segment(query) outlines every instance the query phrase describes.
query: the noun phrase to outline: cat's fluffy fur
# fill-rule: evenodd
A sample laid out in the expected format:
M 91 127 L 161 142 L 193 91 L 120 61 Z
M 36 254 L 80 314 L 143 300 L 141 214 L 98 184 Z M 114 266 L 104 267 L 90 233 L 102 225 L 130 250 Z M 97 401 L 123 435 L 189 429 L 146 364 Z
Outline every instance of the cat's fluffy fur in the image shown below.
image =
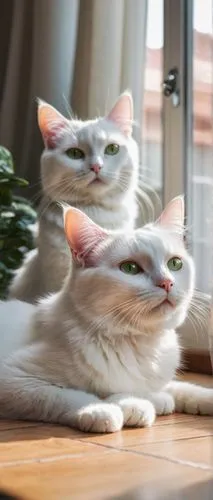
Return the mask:
M 0 416 L 59 423 L 76 427 L 84 431 L 103 432 L 114 432 L 125 426 L 147 426 L 152 424 L 156 415 L 167 414 L 176 410 L 190 413 L 213 414 L 213 390 L 172 380 L 180 363 L 180 351 L 178 337 L 175 330 L 184 320 L 194 291 L 194 264 L 183 245 L 183 200 L 179 198 L 172 201 L 156 223 L 135 231 L 111 234 L 95 224 L 84 214 L 73 208 L 65 209 L 65 232 L 75 263 L 73 270 L 67 278 L 61 291 L 42 300 L 38 306 L 14 301 L 0 304 L 1 338 L 5 339 L 2 348 L 0 376 Z M 137 274 L 133 275 L 122 272 L 121 263 L 127 261 L 136 262 L 140 267 Z M 183 260 L 181 270 L 169 270 L 168 261 L 176 256 Z M 17 352 L 17 336 L 22 347 Z
M 61 210 L 57 202 L 63 201 L 82 210 L 97 223 L 106 229 L 126 229 L 133 228 L 137 214 L 136 194 L 138 178 L 138 147 L 132 136 L 133 106 L 131 95 L 127 92 L 122 94 L 109 114 L 104 118 L 99 118 L 89 121 L 82 121 L 74 119 L 68 120 L 46 103 L 40 102 L 38 110 L 38 120 L 45 144 L 45 148 L 41 160 L 41 176 L 44 195 L 41 205 L 39 218 L 38 249 L 34 250 L 28 254 L 22 267 L 18 270 L 10 290 L 10 297 L 34 303 L 41 295 L 59 290 L 69 269 L 69 252 L 64 235 Z M 65 153 L 72 147 L 81 148 L 85 156 L 79 159 L 72 159 Z M 119 150 L 117 154 L 111 155 L 105 153 L 106 146 L 114 143 L 119 145 Z M 90 168 L 94 165 L 98 165 L 101 171 L 97 174 Z

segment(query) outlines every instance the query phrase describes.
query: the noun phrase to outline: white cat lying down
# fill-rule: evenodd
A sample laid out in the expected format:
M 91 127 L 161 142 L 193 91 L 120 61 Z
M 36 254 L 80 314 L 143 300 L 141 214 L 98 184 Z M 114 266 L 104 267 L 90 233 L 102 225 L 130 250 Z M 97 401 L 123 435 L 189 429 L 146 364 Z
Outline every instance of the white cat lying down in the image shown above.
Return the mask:
M 172 381 L 180 361 L 180 352 L 178 338 L 175 330 L 184 320 L 193 295 L 194 283 L 194 265 L 183 244 L 183 229 L 184 207 L 182 198 L 176 198 L 166 208 L 157 222 L 135 231 L 112 234 L 93 223 L 85 214 L 74 208 L 65 209 L 65 231 L 75 264 L 72 272 L 67 278 L 61 291 L 44 299 L 36 306 L 14 301 L 1 304 L 1 318 L 2 360 L 0 374 L 0 416 L 58 423 L 76 427 L 84 431 L 99 432 L 112 432 L 120 430 L 124 426 L 150 426 L 154 421 L 156 415 L 169 414 L 175 410 L 190 413 L 213 414 L 213 390 L 181 382 Z M 17 351 L 19 341 L 21 347 Z

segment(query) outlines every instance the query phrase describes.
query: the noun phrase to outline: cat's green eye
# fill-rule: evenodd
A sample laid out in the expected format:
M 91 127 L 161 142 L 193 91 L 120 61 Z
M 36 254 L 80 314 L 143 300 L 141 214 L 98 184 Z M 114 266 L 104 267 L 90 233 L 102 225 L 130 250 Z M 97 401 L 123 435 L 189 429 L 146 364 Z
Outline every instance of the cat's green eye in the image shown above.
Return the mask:
M 114 143 L 110 144 L 108 144 L 105 149 L 104 153 L 108 155 L 115 155 L 119 152 L 119 148 L 120 149 L 118 144 Z
M 168 261 L 167 265 L 169 269 L 169 270 L 174 271 L 178 271 L 182 268 L 183 264 L 182 260 L 178 257 L 174 257 L 172 258 Z
M 74 147 L 70 148 L 66 151 L 66 155 L 70 158 L 76 160 L 83 159 L 85 157 L 85 153 L 79 148 Z
M 120 264 L 120 270 L 125 273 L 128 274 L 134 275 L 138 274 L 142 272 L 142 270 L 139 265 L 135 262 L 129 261 L 127 261 Z

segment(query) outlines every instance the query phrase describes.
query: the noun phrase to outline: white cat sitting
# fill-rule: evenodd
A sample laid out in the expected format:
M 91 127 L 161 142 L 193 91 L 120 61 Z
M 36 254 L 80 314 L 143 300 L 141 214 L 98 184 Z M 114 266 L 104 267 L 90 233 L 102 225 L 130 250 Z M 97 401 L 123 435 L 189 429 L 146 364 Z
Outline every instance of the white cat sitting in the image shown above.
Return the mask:
M 138 146 L 132 137 L 133 105 L 130 93 L 123 93 L 111 111 L 107 116 L 88 121 L 82 121 L 75 119 L 67 120 L 51 106 L 43 102 L 39 102 L 38 113 L 38 121 L 45 145 L 45 149 L 41 158 L 41 173 L 43 196 L 39 212 L 38 249 L 31 251 L 27 256 L 23 265 L 17 272 L 10 289 L 10 297 L 33 303 L 37 301 L 38 297 L 60 290 L 64 279 L 68 273 L 70 264 L 69 251 L 64 234 L 62 213 L 57 201 L 66 202 L 80 209 L 101 226 L 108 229 L 126 229 L 133 228 L 137 214 L 137 207 L 136 198 L 138 186 Z
M 156 415 L 168 414 L 176 410 L 190 413 L 213 414 L 213 390 L 173 380 L 176 370 L 180 364 L 180 350 L 178 337 L 175 330 L 185 319 L 194 290 L 194 265 L 183 244 L 184 203 L 182 198 L 176 198 L 169 204 L 156 222 L 137 230 L 113 233 L 102 229 L 94 223 L 83 213 L 73 208 L 66 208 L 64 215 L 66 237 L 73 255 L 74 265 L 60 292 L 43 299 L 35 306 L 17 301 L 2 303 L 0 307 L 1 327 L 0 416 L 4 418 L 17 418 L 65 424 L 89 432 L 112 432 L 120 430 L 124 426 L 150 426 L 154 421 Z M 20 349 L 16 350 L 19 338 Z

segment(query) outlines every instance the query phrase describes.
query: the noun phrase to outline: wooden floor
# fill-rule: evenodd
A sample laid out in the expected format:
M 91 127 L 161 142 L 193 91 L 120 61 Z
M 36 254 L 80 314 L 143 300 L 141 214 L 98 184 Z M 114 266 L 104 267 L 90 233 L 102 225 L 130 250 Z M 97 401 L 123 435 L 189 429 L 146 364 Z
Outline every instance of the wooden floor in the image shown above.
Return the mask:
M 33 423 L 4 421 L 0 423 L 0 489 L 17 495 L 19 499 L 34 500 L 65 500 L 72 499 L 99 500 L 103 499 L 142 500 L 189 500 L 213 500 L 213 418 L 182 415 L 174 415 L 169 417 L 158 418 L 155 425 L 150 429 L 126 430 L 112 435 L 100 435 L 84 434 L 65 427 Z M 213 377 L 193 377 L 205 385 L 213 385 Z

